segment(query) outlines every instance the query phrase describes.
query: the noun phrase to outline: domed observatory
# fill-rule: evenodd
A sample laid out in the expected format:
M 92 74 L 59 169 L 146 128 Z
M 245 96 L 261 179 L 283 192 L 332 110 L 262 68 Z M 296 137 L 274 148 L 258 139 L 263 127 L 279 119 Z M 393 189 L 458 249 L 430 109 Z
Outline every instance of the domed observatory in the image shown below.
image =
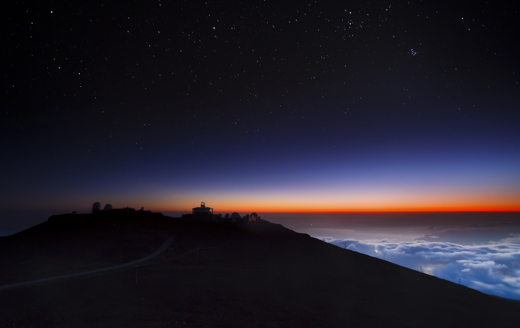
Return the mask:
M 92 206 L 92 213 L 97 213 L 101 211 L 101 206 L 100 202 L 95 202 Z
M 257 213 L 253 212 L 250 216 L 250 221 L 257 221 L 259 218 Z
M 242 217 L 238 214 L 240 213 L 234 212 L 231 214 L 231 218 L 235 219 L 239 219 Z
M 113 208 L 111 204 L 106 204 L 104 208 L 104 211 L 109 211 L 113 209 Z

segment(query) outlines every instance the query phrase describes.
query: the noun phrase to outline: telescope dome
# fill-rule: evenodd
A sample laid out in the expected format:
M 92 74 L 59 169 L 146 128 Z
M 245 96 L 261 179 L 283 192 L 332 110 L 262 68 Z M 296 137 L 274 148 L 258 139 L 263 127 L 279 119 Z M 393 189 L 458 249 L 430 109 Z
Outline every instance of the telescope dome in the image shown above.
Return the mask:
M 93 203 L 92 207 L 92 211 L 93 213 L 98 212 L 101 210 L 101 206 L 100 202 L 96 202 L 94 203 Z

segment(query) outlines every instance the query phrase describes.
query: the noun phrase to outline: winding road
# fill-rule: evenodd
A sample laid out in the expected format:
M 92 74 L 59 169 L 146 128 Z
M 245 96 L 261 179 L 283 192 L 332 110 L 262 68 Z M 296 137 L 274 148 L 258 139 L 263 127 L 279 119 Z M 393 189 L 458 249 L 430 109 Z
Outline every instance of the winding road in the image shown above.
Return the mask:
M 118 269 L 137 264 L 148 260 L 153 258 L 157 256 L 166 250 L 170 245 L 173 241 L 173 237 L 169 237 L 156 251 L 149 255 L 141 259 L 126 263 L 114 266 L 107 267 L 93 270 L 85 271 L 71 274 L 52 277 L 22 282 L 4 285 L 0 286 L 0 290 L 3 290 L 21 287 L 48 282 L 52 282 L 58 280 L 77 277 L 92 274 Z

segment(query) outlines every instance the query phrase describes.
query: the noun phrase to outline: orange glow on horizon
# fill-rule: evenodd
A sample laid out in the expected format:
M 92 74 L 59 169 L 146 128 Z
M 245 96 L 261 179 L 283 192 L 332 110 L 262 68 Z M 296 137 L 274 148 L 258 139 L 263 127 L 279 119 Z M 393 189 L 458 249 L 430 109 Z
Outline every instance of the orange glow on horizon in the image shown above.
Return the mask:
M 520 206 L 502 207 L 482 206 L 478 207 L 432 207 L 410 208 L 386 208 L 372 209 L 368 208 L 364 209 L 347 209 L 343 210 L 339 209 L 335 210 L 316 209 L 308 208 L 304 209 L 298 208 L 286 208 L 282 209 L 277 207 L 269 208 L 271 207 L 246 207 L 236 207 L 232 209 L 220 208 L 214 208 L 214 213 L 222 213 L 243 212 L 247 213 L 251 212 L 266 213 L 320 213 L 324 214 L 345 213 L 426 213 L 459 212 L 520 212 Z M 191 208 L 187 209 L 180 209 L 162 208 L 157 211 L 166 211 L 181 212 L 186 211 L 191 212 Z
M 520 201 L 516 201 L 511 199 L 505 199 L 498 201 L 476 199 L 476 201 L 469 201 L 466 199 L 461 199 L 435 203 L 436 202 L 424 202 L 419 200 L 406 202 L 401 200 L 393 201 L 388 199 L 370 202 L 366 200 L 335 202 L 324 202 L 307 200 L 271 201 L 264 201 L 245 199 L 210 199 L 206 202 L 206 206 L 213 208 L 215 213 L 250 212 L 304 213 L 346 213 L 421 212 L 520 212 Z M 165 211 L 191 211 L 192 208 L 200 206 L 200 202 L 195 202 L 190 200 L 186 200 L 176 204 L 148 204 L 151 207 Z
M 263 213 L 384 213 L 439 212 L 520 212 L 520 195 L 516 192 L 486 190 L 455 193 L 451 191 L 441 192 L 400 191 L 392 192 L 385 190 L 362 190 L 357 192 L 343 191 L 318 190 L 304 191 L 257 193 L 243 193 L 217 194 L 207 193 L 193 194 L 161 199 L 151 199 L 147 207 L 162 211 L 191 212 L 192 208 L 199 206 L 201 201 L 205 202 L 206 206 L 213 208 L 215 213 L 248 213 L 252 212 Z
M 254 191 L 232 190 L 228 192 L 191 192 L 175 193 L 159 192 L 144 194 L 137 194 L 130 197 L 119 196 L 91 197 L 103 204 L 110 203 L 115 208 L 122 208 L 126 206 L 159 212 L 172 212 L 191 213 L 192 208 L 200 206 L 202 200 L 207 206 L 213 208 L 215 213 L 223 214 L 237 212 L 242 214 L 251 212 L 262 213 L 392 213 L 455 212 L 520 212 L 520 191 L 514 190 L 475 190 L 455 192 L 450 190 L 432 190 L 425 192 L 418 190 L 398 190 L 372 189 L 351 191 L 333 190 L 304 190 L 297 191 Z M 90 210 L 91 203 L 64 198 L 67 205 L 63 210 Z

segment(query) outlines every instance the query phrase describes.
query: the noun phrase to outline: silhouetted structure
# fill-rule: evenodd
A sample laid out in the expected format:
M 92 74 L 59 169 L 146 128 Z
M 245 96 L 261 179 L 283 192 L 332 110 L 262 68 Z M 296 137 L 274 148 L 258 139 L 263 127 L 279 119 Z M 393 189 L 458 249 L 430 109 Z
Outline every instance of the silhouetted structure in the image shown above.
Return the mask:
M 259 217 L 257 213 L 253 212 L 249 217 L 249 221 L 253 222 L 258 221 L 262 220 L 261 219 L 260 215 Z
M 213 221 L 225 223 L 243 223 L 259 221 L 260 219 L 257 213 L 247 214 L 242 217 L 238 212 L 234 212 L 230 215 L 226 213 L 224 217 L 222 214 L 213 214 L 213 208 L 206 206 L 203 201 L 199 207 L 192 208 L 192 214 L 183 214 L 182 217 L 183 219 L 193 221 Z
M 185 214 L 181 216 L 185 219 L 187 219 L 197 221 L 215 221 L 220 218 L 221 218 L 221 215 L 217 215 L 213 214 L 213 208 L 209 207 L 206 207 L 204 202 L 201 202 L 201 206 L 199 207 L 192 208 L 192 213 L 190 214 Z
M 97 213 L 101 211 L 101 206 L 100 202 L 95 202 L 94 204 L 93 202 L 92 209 L 92 213 Z
M 196 207 L 192 209 L 192 214 L 197 215 L 204 215 L 213 214 L 213 208 L 207 207 L 206 207 L 204 202 L 201 202 L 201 206 L 200 207 Z
M 106 204 L 104 207 L 104 211 L 109 211 L 113 209 L 112 205 L 110 204 Z

